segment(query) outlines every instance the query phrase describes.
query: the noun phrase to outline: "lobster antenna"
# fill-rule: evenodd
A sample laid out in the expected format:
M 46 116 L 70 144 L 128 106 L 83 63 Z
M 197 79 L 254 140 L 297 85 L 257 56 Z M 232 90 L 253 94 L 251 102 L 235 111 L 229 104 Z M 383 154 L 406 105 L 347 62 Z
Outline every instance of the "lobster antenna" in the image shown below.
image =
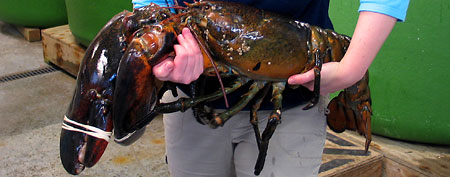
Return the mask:
M 213 67 L 219 82 L 221 87 L 222 92 L 224 97 L 225 103 L 226 108 L 229 108 L 229 106 L 225 90 L 224 86 L 222 81 L 218 70 L 217 67 L 212 59 L 212 58 L 209 52 L 207 52 L 206 47 L 200 42 L 198 42 L 200 47 L 204 50 Z M 198 41 L 198 38 L 196 33 L 192 30 L 191 26 L 188 26 L 188 27 L 193 34 L 197 41 Z
M 173 0 L 174 6 L 181 6 L 179 5 L 177 0 L 175 0 L 174 2 Z M 177 15 L 179 12 L 179 10 L 178 9 L 174 9 Z
M 175 6 L 167 7 L 160 7 L 158 8 L 171 9 L 185 9 L 187 8 L 182 6 L 176 5 Z

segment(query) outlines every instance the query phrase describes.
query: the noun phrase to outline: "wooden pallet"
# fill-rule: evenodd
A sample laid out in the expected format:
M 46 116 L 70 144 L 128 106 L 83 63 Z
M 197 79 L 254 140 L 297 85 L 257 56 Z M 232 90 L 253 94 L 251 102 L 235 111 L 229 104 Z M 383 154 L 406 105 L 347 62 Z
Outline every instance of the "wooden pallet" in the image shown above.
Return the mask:
M 338 135 L 328 130 L 328 134 L 323 156 L 323 163 L 320 170 L 319 176 L 323 177 L 334 176 L 344 176 L 348 177 L 357 176 L 385 176 L 389 177 L 404 176 L 450 176 L 450 148 L 446 147 L 442 148 L 425 145 L 407 143 L 374 136 L 368 155 L 364 153 L 364 138 L 347 131 Z M 75 76 L 77 75 L 79 66 L 86 50 L 78 45 L 69 28 L 68 25 L 61 26 L 42 30 L 42 40 L 44 48 L 44 58 L 46 62 L 51 62 Z
M 15 27 L 23 36 L 27 41 L 31 42 L 40 41 L 41 39 L 41 30 L 38 28 L 31 28 L 20 26 L 15 26 Z
M 86 50 L 78 44 L 75 39 L 70 30 L 68 25 L 61 26 L 50 28 L 42 30 L 42 38 L 44 58 L 44 62 L 50 62 L 61 68 L 69 73 L 74 76 L 77 76 L 80 64 Z

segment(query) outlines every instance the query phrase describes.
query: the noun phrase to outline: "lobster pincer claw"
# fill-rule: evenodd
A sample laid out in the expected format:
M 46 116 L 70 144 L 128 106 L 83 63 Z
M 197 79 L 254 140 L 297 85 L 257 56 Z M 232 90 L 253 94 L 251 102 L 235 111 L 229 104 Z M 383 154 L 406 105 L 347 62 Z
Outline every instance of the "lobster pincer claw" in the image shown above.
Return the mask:
M 114 134 L 116 142 L 123 145 L 128 145 L 139 139 L 144 132 L 145 126 L 141 127 L 135 126 L 146 119 L 152 119 L 158 114 L 150 114 L 155 108 L 159 91 L 164 83 L 155 78 L 152 72 L 153 66 L 160 62 L 173 52 L 173 47 L 176 36 L 172 33 L 166 33 L 158 26 L 148 26 L 138 31 L 129 46 L 121 60 L 117 74 L 116 85 L 114 93 L 113 109 L 114 125 Z M 154 115 L 151 117 L 145 115 Z
M 91 167 L 96 164 L 104 152 L 106 148 L 113 129 L 112 106 L 116 75 L 120 60 L 127 47 L 132 35 L 138 29 L 145 25 L 168 18 L 170 12 L 166 9 L 159 8 L 159 6 L 152 5 L 143 8 L 135 9 L 133 13 L 126 11 L 120 13 L 116 15 L 102 28 L 86 50 L 86 52 L 80 65 L 74 96 L 65 116 L 61 133 L 60 142 L 60 155 L 61 161 L 66 171 L 72 174 L 78 174 L 82 172 L 85 167 Z
M 111 135 L 112 127 L 112 122 L 111 115 L 106 108 L 104 100 L 95 100 L 91 105 L 86 111 L 88 116 L 81 116 L 81 118 L 90 117 L 86 122 L 85 119 L 80 119 L 77 114 L 70 114 L 64 117 L 60 139 L 60 156 L 63 166 L 66 170 L 68 172 L 75 175 L 81 173 L 85 167 L 91 167 L 95 165 L 104 153 Z M 73 108 L 73 102 L 69 109 Z

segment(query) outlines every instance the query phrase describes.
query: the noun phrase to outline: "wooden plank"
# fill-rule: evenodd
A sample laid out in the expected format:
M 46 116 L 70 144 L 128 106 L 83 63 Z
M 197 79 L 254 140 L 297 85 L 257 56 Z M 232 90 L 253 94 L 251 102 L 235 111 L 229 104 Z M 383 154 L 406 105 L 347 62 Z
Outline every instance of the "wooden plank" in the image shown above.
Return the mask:
M 61 26 L 55 27 L 42 30 L 42 39 L 44 54 L 44 62 L 50 62 L 61 68 L 74 76 L 77 76 L 80 64 L 86 50 L 80 46 L 76 41 L 70 30 L 68 25 Z
M 385 158 L 383 162 L 384 163 L 383 170 L 383 176 L 386 177 L 397 177 L 401 176 L 414 177 L 425 177 L 428 176 L 424 174 L 419 171 L 414 170 L 414 168 L 409 167 L 406 165 L 399 163 L 396 162 L 391 159 L 387 158 Z
M 405 176 L 450 176 L 450 146 L 443 146 L 409 142 L 382 137 L 374 135 L 373 138 L 370 149 L 381 153 L 385 158 L 383 174 L 387 176 L 400 176 L 395 173 L 401 173 L 408 174 Z M 363 144 L 365 139 L 355 133 L 347 131 L 338 136 L 351 139 L 358 143 Z
M 341 136 L 329 130 L 328 129 L 327 138 L 324 150 L 319 176 L 322 177 L 338 176 L 353 177 L 367 176 L 370 177 L 378 177 L 382 175 L 382 162 L 383 156 L 379 153 L 375 151 L 369 150 L 369 152 L 365 154 L 364 146 L 351 140 Z
M 38 28 L 30 28 L 19 26 L 15 26 L 18 31 L 22 34 L 27 41 L 31 42 L 40 41 L 41 39 L 41 30 Z
M 359 164 L 355 165 L 350 168 L 343 170 L 338 173 L 332 175 L 330 176 L 337 177 L 378 177 L 382 176 L 382 164 L 383 166 L 382 156 L 378 156 L 379 158 L 371 160 L 372 161 L 363 161 Z

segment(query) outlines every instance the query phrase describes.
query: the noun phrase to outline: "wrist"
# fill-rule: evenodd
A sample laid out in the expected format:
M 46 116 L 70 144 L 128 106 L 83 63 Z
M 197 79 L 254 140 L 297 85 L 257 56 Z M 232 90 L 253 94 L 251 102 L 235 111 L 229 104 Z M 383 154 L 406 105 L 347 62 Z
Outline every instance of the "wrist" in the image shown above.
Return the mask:
M 350 87 L 351 86 L 363 78 L 363 77 L 367 71 L 368 70 L 363 68 L 357 67 L 355 67 L 347 65 L 346 64 L 345 62 L 339 62 L 337 70 L 337 74 L 336 79 L 341 82 L 344 86 L 344 88 Z

